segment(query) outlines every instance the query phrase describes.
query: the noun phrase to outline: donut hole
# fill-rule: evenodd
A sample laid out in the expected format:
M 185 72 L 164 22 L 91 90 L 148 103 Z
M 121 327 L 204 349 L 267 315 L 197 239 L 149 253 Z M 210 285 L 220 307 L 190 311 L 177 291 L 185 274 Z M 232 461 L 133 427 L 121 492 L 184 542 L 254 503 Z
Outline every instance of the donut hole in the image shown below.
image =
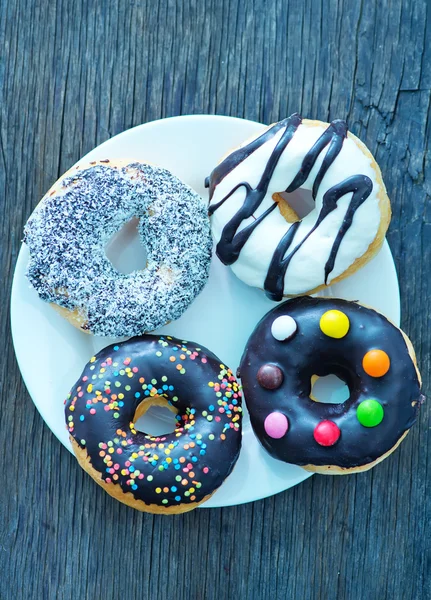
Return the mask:
M 156 436 L 166 435 L 175 431 L 177 423 L 177 410 L 167 402 L 165 398 L 156 396 L 150 399 L 146 399 L 141 402 L 136 409 L 133 421 L 135 425 L 136 430 L 147 435 Z
M 105 255 L 118 272 L 124 274 L 129 274 L 137 270 L 141 270 L 145 269 L 147 261 L 147 252 L 140 240 L 138 230 L 139 219 L 135 217 L 123 225 L 109 240 L 105 246 Z
M 311 379 L 311 386 L 310 399 L 317 402 L 332 404 L 341 404 L 347 401 L 350 397 L 350 391 L 348 386 L 345 381 L 344 381 L 334 374 L 328 374 L 330 375 L 320 377 L 314 374 Z
M 277 202 L 280 212 L 288 223 L 293 223 L 301 220 L 314 210 L 315 204 L 311 191 L 303 188 L 299 188 L 291 193 L 285 192 L 279 192 L 273 195 L 273 199 Z

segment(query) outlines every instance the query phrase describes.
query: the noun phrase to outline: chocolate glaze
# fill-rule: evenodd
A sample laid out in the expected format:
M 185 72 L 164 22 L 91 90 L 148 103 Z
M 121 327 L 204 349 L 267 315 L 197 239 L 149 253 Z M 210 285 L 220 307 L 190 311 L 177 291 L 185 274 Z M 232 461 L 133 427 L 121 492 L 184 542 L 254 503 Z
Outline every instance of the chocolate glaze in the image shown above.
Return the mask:
M 243 186 L 246 190 L 245 202 L 224 228 L 216 248 L 217 255 L 224 264 L 231 265 L 237 260 L 244 245 L 258 226 L 277 206 L 276 202 L 253 222 L 238 232 L 241 223 L 252 216 L 265 198 L 274 171 L 283 152 L 293 137 L 303 119 L 296 113 L 269 128 L 259 137 L 235 151 L 217 166 L 205 182 L 210 192 L 210 201 L 216 187 L 224 178 L 229 173 L 251 154 L 274 136 L 280 129 L 284 130 L 269 159 L 258 185 L 254 188 L 247 182 L 241 182 L 216 204 L 210 205 L 209 214 L 211 215 L 237 190 Z M 280 241 L 274 253 L 264 284 L 265 293 L 273 300 L 280 301 L 283 297 L 284 281 L 289 264 L 294 255 L 325 218 L 337 207 L 337 201 L 346 194 L 353 193 L 345 218 L 332 246 L 330 254 L 325 266 L 325 284 L 333 269 L 338 250 L 344 236 L 350 227 L 355 213 L 372 191 L 372 182 L 367 176 L 359 175 L 350 177 L 329 189 L 323 196 L 322 207 L 315 225 L 301 241 L 288 252 L 301 221 L 294 223 Z M 342 149 L 343 142 L 347 135 L 347 123 L 341 120 L 334 120 L 304 157 L 300 170 L 284 191 L 290 193 L 301 187 L 307 179 L 320 154 L 328 147 L 327 151 L 313 184 L 312 193 L 314 200 L 325 174 Z
M 356 303 L 338 299 L 299 297 L 279 305 L 261 320 L 250 337 L 240 364 L 241 379 L 253 429 L 263 446 L 272 456 L 286 462 L 301 465 L 336 465 L 346 469 L 370 463 L 389 451 L 416 420 L 419 408 L 424 399 L 421 394 L 418 376 L 401 332 L 381 314 Z M 333 373 L 346 382 L 350 391 L 350 398 L 341 404 L 320 403 L 309 399 L 312 375 L 325 376 Z M 332 309 L 340 310 L 348 316 L 350 323 L 348 334 L 342 339 L 329 338 L 320 330 L 319 323 L 322 313 Z M 379 379 L 367 375 L 361 366 L 364 354 L 374 348 L 382 349 L 389 355 L 391 363 L 388 373 Z M 369 397 L 378 400 L 384 408 L 384 419 L 378 426 L 369 428 L 362 426 L 355 415 L 357 406 Z M 333 447 L 323 447 L 314 440 L 313 431 L 317 424 L 326 419 L 334 421 L 341 431 L 341 437 Z M 269 390 L 261 387 L 257 380 L 257 374 L 262 365 L 269 362 L 277 366 L 284 372 L 284 381 L 277 390 Z M 271 323 L 280 315 L 289 315 L 296 320 L 298 329 L 294 337 L 286 341 L 277 341 L 271 334 Z M 289 420 L 289 429 L 282 439 L 272 439 L 265 433 L 264 420 L 273 411 L 281 411 Z
M 88 454 L 93 468 L 100 473 L 105 482 L 119 484 L 124 492 L 131 492 L 136 500 L 165 507 L 200 501 L 219 487 L 230 473 L 238 457 L 241 444 L 241 393 L 237 382 L 231 373 L 212 352 L 195 344 L 164 336 L 144 335 L 103 349 L 89 362 L 66 400 L 65 415 L 70 435 Z M 135 430 L 133 420 L 137 406 L 154 395 L 165 398 L 169 404 L 178 410 L 175 432 L 155 437 Z M 144 474 L 133 479 L 131 473 Z M 115 451 L 110 455 L 109 448 Z

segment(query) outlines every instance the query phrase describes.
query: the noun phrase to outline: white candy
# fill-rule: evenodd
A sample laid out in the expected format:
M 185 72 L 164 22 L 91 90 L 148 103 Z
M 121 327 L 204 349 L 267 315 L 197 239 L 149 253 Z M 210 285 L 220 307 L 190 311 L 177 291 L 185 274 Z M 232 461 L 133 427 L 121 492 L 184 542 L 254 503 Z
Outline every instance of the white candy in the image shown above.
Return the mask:
M 280 341 L 285 341 L 291 338 L 295 333 L 297 329 L 297 323 L 291 316 L 287 315 L 283 315 L 275 319 L 272 324 L 271 328 L 271 332 L 274 338 Z

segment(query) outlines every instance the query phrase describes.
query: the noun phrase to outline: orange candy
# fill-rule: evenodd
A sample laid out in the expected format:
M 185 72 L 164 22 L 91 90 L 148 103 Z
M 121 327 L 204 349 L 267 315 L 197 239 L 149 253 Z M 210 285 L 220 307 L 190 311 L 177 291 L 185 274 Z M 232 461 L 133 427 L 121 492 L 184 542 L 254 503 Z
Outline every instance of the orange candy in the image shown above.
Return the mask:
M 365 372 L 369 375 L 373 377 L 381 377 L 385 375 L 388 371 L 390 367 L 390 361 L 389 357 L 386 352 L 378 349 L 374 349 L 366 353 L 363 359 L 363 367 Z

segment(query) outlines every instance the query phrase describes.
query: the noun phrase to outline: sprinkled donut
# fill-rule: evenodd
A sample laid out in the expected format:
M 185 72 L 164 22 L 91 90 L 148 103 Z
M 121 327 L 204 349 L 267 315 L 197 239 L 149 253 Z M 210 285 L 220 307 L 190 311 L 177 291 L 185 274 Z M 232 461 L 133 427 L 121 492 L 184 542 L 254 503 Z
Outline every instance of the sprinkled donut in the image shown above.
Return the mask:
M 258 137 L 244 144 L 227 156 L 213 171 L 206 182 L 210 198 L 209 210 L 217 255 L 224 264 L 230 265 L 235 274 L 247 284 L 263 289 L 271 299 L 278 301 L 284 296 L 293 296 L 315 292 L 348 276 L 365 264 L 381 247 L 390 219 L 390 205 L 378 165 L 364 144 L 348 131 L 345 121 L 335 120 L 331 124 L 303 119 L 296 113 L 292 116 L 270 126 Z M 309 215 L 304 209 L 311 191 Z
M 240 377 L 254 432 L 266 450 L 277 459 L 299 465 L 308 470 L 332 474 L 356 472 L 369 469 L 385 458 L 398 446 L 416 420 L 419 408 L 424 399 L 421 393 L 421 382 L 412 345 L 405 334 L 378 312 L 353 302 L 337 299 L 300 297 L 280 304 L 260 321 L 249 340 L 240 364 Z M 350 398 L 340 404 L 321 403 L 312 397 L 312 384 L 315 378 L 334 374 L 346 383 L 350 392 Z
M 107 347 L 91 358 L 65 402 L 65 414 L 67 426 L 74 451 L 79 463 L 109 494 L 125 504 L 142 511 L 156 513 L 178 513 L 190 511 L 209 498 L 232 471 L 238 457 L 241 445 L 241 390 L 231 371 L 213 353 L 202 347 L 167 336 L 146 335 Z M 134 422 L 154 404 L 167 406 L 177 415 L 175 432 L 155 437 L 136 430 Z
M 165 169 L 138 162 L 106 160 L 74 167 L 55 184 L 38 205 L 26 225 L 24 239 L 29 249 L 30 255 L 27 277 L 42 299 L 50 303 L 75 326 L 86 332 L 104 336 L 131 336 L 153 330 L 180 316 L 205 285 L 209 272 L 212 244 L 208 217 L 201 198 L 186 185 Z M 112 236 L 134 217 L 140 218 L 138 228 L 140 241 L 148 252 L 146 269 L 126 274 L 117 271 L 105 254 L 105 247 Z

